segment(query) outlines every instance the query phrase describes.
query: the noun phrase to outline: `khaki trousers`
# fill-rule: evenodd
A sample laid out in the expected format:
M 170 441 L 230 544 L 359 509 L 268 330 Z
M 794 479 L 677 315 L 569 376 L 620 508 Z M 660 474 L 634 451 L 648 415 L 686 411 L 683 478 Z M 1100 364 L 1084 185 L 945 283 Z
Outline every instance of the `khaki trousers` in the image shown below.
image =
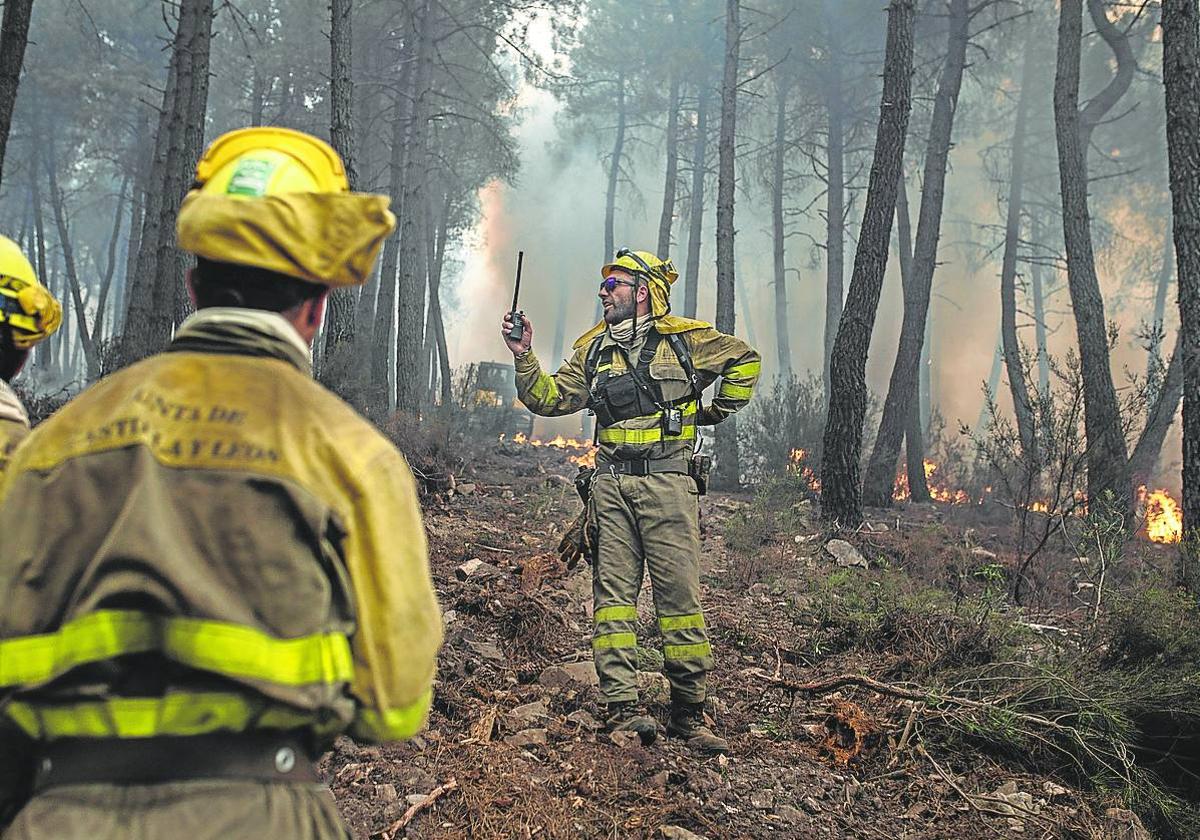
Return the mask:
M 599 678 L 601 702 L 609 703 L 637 699 L 637 603 L 645 568 L 649 573 L 663 646 L 664 672 L 670 683 L 673 701 L 696 703 L 705 699 L 707 673 L 714 664 L 700 604 L 698 494 L 694 479 L 683 473 L 662 473 L 643 476 L 615 475 L 600 470 L 593 482 L 592 499 L 599 530 L 598 554 L 593 571 L 594 618 L 593 654 Z
M 3 840 L 223 840 L 283 838 L 290 840 L 349 840 L 353 836 L 337 811 L 332 795 L 323 785 L 308 783 L 200 780 L 146 785 L 83 784 L 50 788 L 32 798 L 3 835 Z

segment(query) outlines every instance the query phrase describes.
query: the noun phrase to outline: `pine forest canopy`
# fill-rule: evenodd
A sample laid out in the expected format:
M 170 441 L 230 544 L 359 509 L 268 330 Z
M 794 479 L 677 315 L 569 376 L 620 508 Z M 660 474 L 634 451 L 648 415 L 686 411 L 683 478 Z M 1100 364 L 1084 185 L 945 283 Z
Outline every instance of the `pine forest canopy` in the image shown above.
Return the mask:
M 856 329 L 864 400 L 846 479 L 858 500 L 837 515 L 855 519 L 864 468 L 868 503 L 887 503 L 902 444 L 918 466 L 933 416 L 977 426 L 986 385 L 1002 416 L 1015 419 L 1026 456 L 1039 458 L 1034 405 L 1072 353 L 1081 359 L 1089 438 L 1103 442 L 1089 480 L 1126 498 L 1131 477 L 1177 484 L 1180 361 L 1173 369 L 1177 316 L 1169 306 L 1175 272 L 1160 2 L 1000 0 L 769 0 L 751 5 L 729 0 L 484 0 L 233 0 L 5 0 L 0 48 L 0 230 L 19 241 L 66 308 L 66 323 L 24 375 L 27 391 L 68 392 L 160 347 L 189 308 L 181 285 L 187 262 L 174 247 L 173 218 L 203 144 L 233 126 L 282 124 L 330 139 L 346 159 L 356 189 L 388 194 L 400 222 L 369 285 L 334 297 L 317 355 L 321 378 L 373 417 L 452 403 L 455 371 L 472 362 L 504 358 L 495 327 L 506 308 L 516 251 L 527 252 L 523 306 L 539 327 L 534 343 L 543 359 L 560 359 L 595 315 L 595 282 L 601 261 L 622 245 L 657 251 L 680 266 L 675 311 L 719 323 L 762 349 L 767 377 L 813 373 L 828 392 L 839 331 Z M 895 148 L 879 133 L 898 105 L 883 95 L 890 69 L 911 91 Z M 1133 429 L 1121 425 L 1121 401 L 1140 387 L 1153 398 Z M 736 440 L 721 455 L 730 482 L 740 477 Z M 897 183 L 884 184 L 884 152 L 898 167 Z

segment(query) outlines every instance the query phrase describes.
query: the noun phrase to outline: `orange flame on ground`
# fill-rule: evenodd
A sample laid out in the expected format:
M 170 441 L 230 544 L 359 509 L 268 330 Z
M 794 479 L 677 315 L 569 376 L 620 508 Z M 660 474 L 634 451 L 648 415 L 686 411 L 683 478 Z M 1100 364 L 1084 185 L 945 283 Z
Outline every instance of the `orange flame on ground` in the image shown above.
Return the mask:
M 579 456 L 571 456 L 567 459 L 577 466 L 590 468 L 595 466 L 596 452 L 594 449 Z
M 1146 486 L 1138 488 L 1138 500 L 1144 511 L 1146 536 L 1153 542 L 1167 544 L 1180 542 L 1182 537 L 1183 517 L 1179 502 L 1166 489 L 1160 489 L 1148 493 Z
M 517 433 L 512 439 L 512 443 L 519 445 L 525 445 L 535 447 L 546 447 L 564 450 L 581 451 L 581 454 L 569 456 L 568 460 L 573 464 L 590 467 L 595 465 L 596 450 L 591 441 L 564 437 L 560 434 L 551 440 L 545 441 L 529 437 L 523 433 Z M 505 441 L 505 435 L 500 435 L 500 442 Z
M 927 485 L 931 498 L 935 501 L 956 505 L 970 504 L 973 500 L 965 490 L 952 488 L 939 482 L 935 477 L 939 467 L 937 463 L 927 458 L 922 461 Z M 893 493 L 893 501 L 908 501 L 911 497 L 911 491 L 906 470 L 902 470 L 897 473 Z M 983 501 L 982 497 L 979 502 Z
M 798 475 L 807 485 L 812 492 L 821 493 L 821 483 L 814 470 L 805 463 L 808 453 L 806 449 L 792 449 L 789 455 L 788 472 Z

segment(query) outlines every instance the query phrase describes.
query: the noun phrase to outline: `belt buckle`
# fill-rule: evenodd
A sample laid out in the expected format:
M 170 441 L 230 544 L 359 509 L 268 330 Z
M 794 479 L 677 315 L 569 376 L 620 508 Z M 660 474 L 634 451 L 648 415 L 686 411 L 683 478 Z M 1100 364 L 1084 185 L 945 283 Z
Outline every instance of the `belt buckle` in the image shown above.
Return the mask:
M 649 459 L 638 459 L 640 460 L 631 461 L 631 470 L 630 474 L 635 476 L 642 477 L 650 475 Z

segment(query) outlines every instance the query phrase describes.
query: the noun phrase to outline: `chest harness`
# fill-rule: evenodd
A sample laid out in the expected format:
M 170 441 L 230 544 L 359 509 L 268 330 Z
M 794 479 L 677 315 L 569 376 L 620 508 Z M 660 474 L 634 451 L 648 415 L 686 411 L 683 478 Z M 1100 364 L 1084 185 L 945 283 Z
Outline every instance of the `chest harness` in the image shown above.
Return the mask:
M 699 411 L 702 392 L 698 375 L 687 343 L 681 334 L 672 333 L 664 335 L 652 327 L 634 364 L 628 364 L 628 374 L 612 376 L 613 360 L 619 348 L 614 343 L 602 348 L 603 334 L 592 341 L 586 357 L 585 368 L 590 394 L 587 406 L 597 417 L 597 429 L 609 427 L 619 422 L 636 418 L 658 416 L 665 441 L 668 436 L 678 437 L 683 431 L 683 406 L 695 402 Z M 664 400 L 661 384 L 650 376 L 650 365 L 664 339 L 671 346 L 689 382 L 689 393 L 673 400 Z

